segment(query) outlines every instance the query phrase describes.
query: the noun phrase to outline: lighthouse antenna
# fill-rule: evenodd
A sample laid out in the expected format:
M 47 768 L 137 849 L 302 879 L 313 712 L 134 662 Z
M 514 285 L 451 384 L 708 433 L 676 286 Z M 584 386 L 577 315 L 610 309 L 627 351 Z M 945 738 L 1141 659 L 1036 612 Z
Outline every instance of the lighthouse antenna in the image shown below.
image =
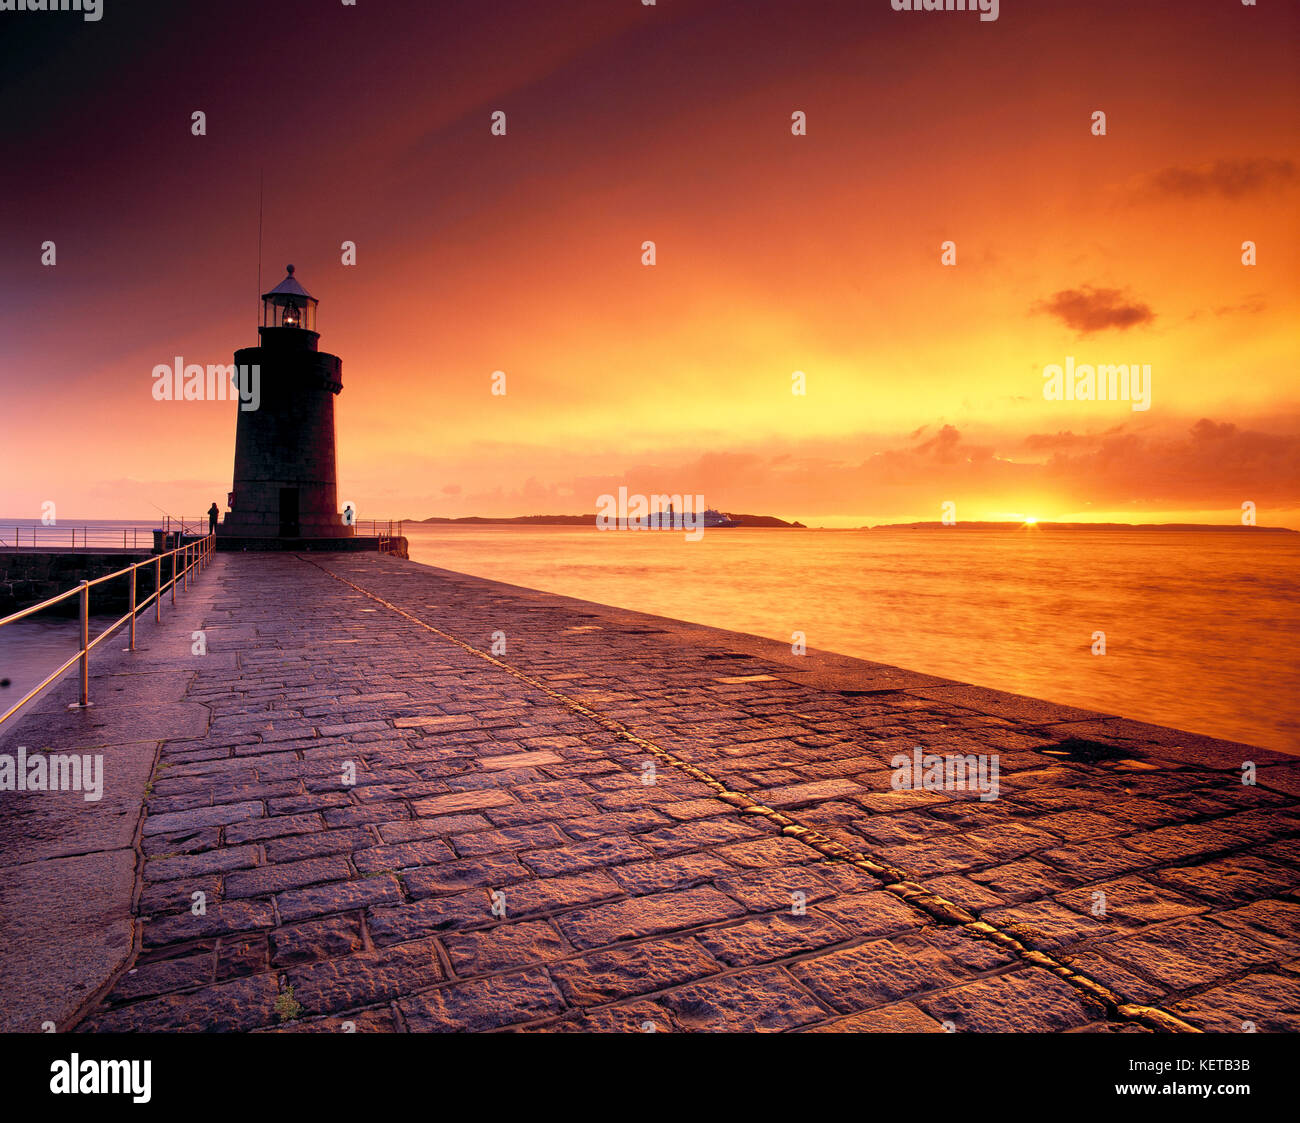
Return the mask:
M 262 240 L 263 220 L 264 174 L 264 169 L 259 169 L 259 207 L 258 230 L 258 260 L 257 291 L 259 303 L 258 314 L 260 318 L 261 312 Z

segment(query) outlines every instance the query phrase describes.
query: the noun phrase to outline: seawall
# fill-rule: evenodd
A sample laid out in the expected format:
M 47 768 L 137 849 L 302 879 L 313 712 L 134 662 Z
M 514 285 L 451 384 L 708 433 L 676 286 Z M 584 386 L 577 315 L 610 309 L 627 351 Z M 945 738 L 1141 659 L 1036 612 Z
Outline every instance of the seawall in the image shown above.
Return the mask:
M 81 580 L 93 580 L 152 557 L 149 551 L 116 550 L 94 551 L 53 551 L 26 549 L 2 549 L 0 553 L 0 618 L 76 587 Z M 129 582 L 126 576 L 93 588 L 91 592 L 91 612 L 124 613 L 129 605 Z M 137 572 L 137 597 L 141 602 L 154 591 L 154 570 L 146 567 Z M 70 598 L 48 611 L 53 615 L 76 616 L 79 612 L 79 598 Z M 169 562 L 163 562 L 163 583 L 170 579 Z
M 1 795 L 0 850 L 15 871 L 0 919 L 15 936 L 0 952 L 0 1004 L 7 1028 L 32 1028 L 42 1017 L 79 1030 L 459 1030 L 944 1030 L 1227 1032 L 1300 1029 L 1300 978 L 1288 967 L 1300 954 L 1300 761 L 1293 757 L 826 653 L 794 656 L 784 644 L 531 591 L 373 554 L 219 554 L 176 615 L 142 628 L 139 653 L 106 652 L 93 669 L 91 712 L 68 711 L 75 684 L 60 686 L 0 742 L 104 753 L 110 779 L 103 804 L 34 793 Z M 923 753 L 998 762 L 996 799 L 950 783 L 899 787 L 896 758 Z M 70 900 L 51 885 L 87 886 Z

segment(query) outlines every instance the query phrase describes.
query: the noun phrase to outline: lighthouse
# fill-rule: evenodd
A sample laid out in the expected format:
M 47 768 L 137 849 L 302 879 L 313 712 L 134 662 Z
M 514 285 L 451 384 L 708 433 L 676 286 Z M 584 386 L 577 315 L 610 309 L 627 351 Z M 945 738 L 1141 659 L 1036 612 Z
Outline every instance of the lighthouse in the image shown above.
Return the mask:
M 218 539 L 245 539 L 250 547 L 274 548 L 293 541 L 351 538 L 355 530 L 338 511 L 334 399 L 342 390 L 340 358 L 319 350 L 316 317 L 318 301 L 303 288 L 289 264 L 285 279 L 263 296 L 259 346 L 235 351 L 236 367 L 259 367 L 261 392 L 259 408 L 237 412 L 233 484 L 228 513 L 218 529 Z

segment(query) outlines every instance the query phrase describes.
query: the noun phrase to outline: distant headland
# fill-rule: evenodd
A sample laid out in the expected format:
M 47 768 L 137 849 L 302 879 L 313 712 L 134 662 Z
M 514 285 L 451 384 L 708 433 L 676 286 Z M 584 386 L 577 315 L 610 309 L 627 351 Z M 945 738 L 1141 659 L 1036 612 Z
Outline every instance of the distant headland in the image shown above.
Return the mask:
M 1235 524 L 1169 523 L 1069 522 L 1055 522 L 1043 520 L 1027 521 L 971 521 L 946 524 L 939 521 L 881 524 L 856 528 L 863 530 L 999 530 L 1018 530 L 1033 531 L 1043 529 L 1081 531 L 1186 531 L 1296 533 L 1292 528 L 1254 526 Z

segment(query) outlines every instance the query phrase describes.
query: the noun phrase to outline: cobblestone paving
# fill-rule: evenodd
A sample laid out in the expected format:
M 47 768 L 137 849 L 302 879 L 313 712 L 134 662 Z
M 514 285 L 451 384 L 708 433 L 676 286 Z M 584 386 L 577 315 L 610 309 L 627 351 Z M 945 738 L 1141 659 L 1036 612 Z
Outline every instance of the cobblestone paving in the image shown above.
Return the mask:
M 221 555 L 202 580 L 217 583 L 204 624 L 212 665 L 195 656 L 185 701 L 208 709 L 206 733 L 163 744 L 143 826 L 139 954 L 80 1024 L 81 1030 L 551 1031 L 1016 1031 L 1291 1030 L 1300 1029 L 1300 806 L 1295 759 L 849 660 L 799 660 L 779 645 L 567 600 L 372 555 Z M 919 745 L 929 753 L 998 754 L 1002 795 L 892 790 L 890 759 Z M 1241 784 L 1244 759 L 1258 763 L 1258 785 Z

